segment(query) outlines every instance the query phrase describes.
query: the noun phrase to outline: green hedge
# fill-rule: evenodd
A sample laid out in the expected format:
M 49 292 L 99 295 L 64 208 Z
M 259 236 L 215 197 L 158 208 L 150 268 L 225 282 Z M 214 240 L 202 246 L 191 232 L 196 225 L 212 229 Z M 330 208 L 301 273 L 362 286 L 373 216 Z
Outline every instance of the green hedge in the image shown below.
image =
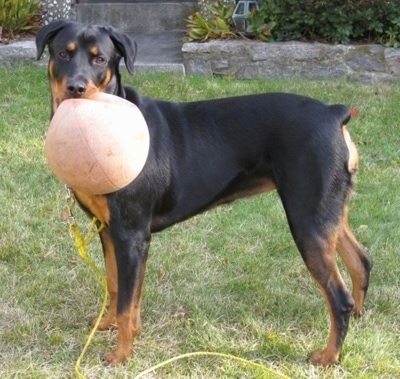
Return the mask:
M 271 36 L 271 40 L 279 41 L 294 40 L 307 40 L 347 44 L 354 41 L 373 42 L 395 47 L 400 47 L 400 0 L 260 0 L 260 12 L 266 23 L 273 23 L 274 27 Z

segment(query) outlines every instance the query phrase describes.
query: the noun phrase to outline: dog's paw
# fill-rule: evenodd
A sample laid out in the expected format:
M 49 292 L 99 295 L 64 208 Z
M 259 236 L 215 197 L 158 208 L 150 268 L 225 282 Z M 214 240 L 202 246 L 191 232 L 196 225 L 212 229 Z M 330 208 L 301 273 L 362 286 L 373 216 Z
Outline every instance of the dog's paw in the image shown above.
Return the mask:
M 125 363 L 129 358 L 131 354 L 131 351 L 127 352 L 122 352 L 117 349 L 117 350 L 112 351 L 107 353 L 103 356 L 103 361 L 108 365 L 113 366 L 119 364 Z
M 315 352 L 310 356 L 309 361 L 312 365 L 319 366 L 327 367 L 335 364 L 338 363 L 339 359 L 339 353 L 334 352 L 334 353 L 330 352 L 327 348 L 323 350 Z
M 115 317 L 110 315 L 107 315 L 101 319 L 99 324 L 97 327 L 97 331 L 104 331 L 113 329 L 117 329 L 116 319 Z M 96 324 L 97 320 L 97 318 L 91 322 L 91 325 L 93 328 Z

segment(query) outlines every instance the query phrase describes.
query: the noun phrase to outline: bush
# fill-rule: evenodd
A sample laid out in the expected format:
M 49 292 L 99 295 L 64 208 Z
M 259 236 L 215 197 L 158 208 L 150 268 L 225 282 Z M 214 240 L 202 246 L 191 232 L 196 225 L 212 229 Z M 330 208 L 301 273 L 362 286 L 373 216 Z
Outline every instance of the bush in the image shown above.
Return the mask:
M 2 33 L 10 38 L 14 38 L 17 34 L 31 32 L 35 30 L 39 25 L 40 19 L 39 15 L 41 7 L 40 6 L 40 0 L 0 0 L 0 26 L 2 29 Z
M 275 26 L 272 33 L 272 37 L 275 41 L 296 40 L 305 40 L 347 44 L 354 41 L 373 42 L 395 47 L 400 47 L 400 7 L 397 0 L 265 0 L 260 0 L 260 13 L 264 18 L 265 22 L 273 22 Z
M 212 39 L 218 39 L 237 38 L 232 20 L 232 15 L 234 10 L 234 6 L 227 6 L 223 0 L 218 0 L 215 6 L 206 6 L 207 10 L 206 14 L 204 14 L 197 12 L 192 15 L 190 15 L 186 21 L 187 30 L 185 40 L 188 41 L 196 41 L 203 42 Z

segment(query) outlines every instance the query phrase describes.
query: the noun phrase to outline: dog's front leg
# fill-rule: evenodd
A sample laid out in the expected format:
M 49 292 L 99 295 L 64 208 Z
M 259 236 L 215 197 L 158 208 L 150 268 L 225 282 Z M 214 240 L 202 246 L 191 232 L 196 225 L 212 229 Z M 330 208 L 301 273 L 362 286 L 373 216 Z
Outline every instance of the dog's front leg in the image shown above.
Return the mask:
M 116 326 L 117 300 L 118 287 L 117 278 L 117 268 L 115 254 L 115 249 L 112 241 L 110 237 L 108 227 L 105 227 L 100 233 L 100 237 L 103 249 L 104 255 L 107 279 L 107 284 L 108 292 L 110 297 L 110 301 L 107 314 L 103 317 L 98 326 L 96 330 L 102 331 L 110 329 Z M 97 317 L 92 324 L 94 325 L 97 320 Z
M 115 254 L 115 248 L 112 240 L 110 236 L 110 230 L 109 226 L 110 222 L 110 210 L 107 196 L 101 195 L 96 196 L 86 194 L 82 192 L 74 190 L 74 196 L 80 205 L 90 217 L 94 216 L 98 219 L 97 226 L 99 229 L 102 224 L 104 227 L 100 233 L 100 237 L 104 254 L 107 278 L 107 285 L 110 298 L 110 302 L 107 314 L 101 321 L 98 327 L 98 330 L 106 330 L 116 325 L 117 294 L 118 290 L 117 275 L 117 270 Z M 93 326 L 97 320 L 97 318 L 92 323 Z
M 148 251 L 150 243 L 150 233 L 147 228 L 134 232 L 120 227 L 116 227 L 110 230 L 110 235 L 115 251 L 118 282 L 118 288 L 116 314 L 116 320 L 118 331 L 118 337 L 117 348 L 104 356 L 105 361 L 112 365 L 124 362 L 131 356 L 133 347 L 133 341 L 140 330 L 140 311 L 142 287 Z

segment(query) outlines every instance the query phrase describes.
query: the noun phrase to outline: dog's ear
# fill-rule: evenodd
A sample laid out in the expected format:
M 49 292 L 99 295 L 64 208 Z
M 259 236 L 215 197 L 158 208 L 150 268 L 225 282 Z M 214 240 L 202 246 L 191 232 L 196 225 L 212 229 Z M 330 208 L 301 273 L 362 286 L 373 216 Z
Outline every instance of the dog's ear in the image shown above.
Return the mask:
M 137 50 L 137 46 L 136 42 L 131 40 L 126 34 L 112 27 L 105 27 L 111 39 L 119 53 L 124 59 L 125 64 L 127 69 L 129 73 L 134 74 L 134 63 L 136 56 Z
M 66 26 L 70 22 L 66 21 L 56 21 L 44 26 L 37 32 L 36 36 L 37 60 L 39 60 L 42 55 L 44 50 L 46 46 L 58 32 Z

